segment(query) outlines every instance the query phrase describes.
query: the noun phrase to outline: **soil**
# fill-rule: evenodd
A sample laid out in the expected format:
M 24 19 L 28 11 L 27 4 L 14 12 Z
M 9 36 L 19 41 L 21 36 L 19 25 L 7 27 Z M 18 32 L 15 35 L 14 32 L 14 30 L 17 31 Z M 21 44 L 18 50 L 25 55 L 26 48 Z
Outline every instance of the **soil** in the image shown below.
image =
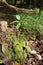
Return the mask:
M 37 51 L 35 52 L 39 52 L 38 53 L 42 58 L 42 60 L 38 60 L 33 54 L 30 54 L 28 55 L 26 60 L 24 64 L 20 64 L 23 65 L 43 65 L 43 39 L 41 40 L 35 39 L 37 40 L 34 40 L 31 46 L 33 50 Z M 9 22 L 9 21 L 13 21 L 14 17 L 13 18 L 14 11 L 10 9 L 7 9 L 7 7 L 5 8 L 1 7 L 3 8 L 0 8 L 0 21 L 5 20 Z M 1 28 L 0 31 L 0 37 L 3 37 L 4 38 L 6 34 L 1 31 Z M 10 61 L 9 61 L 5 64 L 8 65 L 12 65 L 12 62 L 16 62 L 12 60 Z M 6 40 L 7 39 L 3 40 L 0 40 L 0 43 Z M 18 31 L 16 30 L 15 28 L 16 32 Z M 2 65 L 4 65 L 3 63 Z M 14 65 L 15 65 L 15 64 L 14 63 Z

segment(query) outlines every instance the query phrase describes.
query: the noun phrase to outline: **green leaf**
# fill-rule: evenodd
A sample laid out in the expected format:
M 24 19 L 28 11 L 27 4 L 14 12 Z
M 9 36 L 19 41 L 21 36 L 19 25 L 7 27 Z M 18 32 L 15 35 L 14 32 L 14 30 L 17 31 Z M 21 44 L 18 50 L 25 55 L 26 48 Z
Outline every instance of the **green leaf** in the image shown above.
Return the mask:
M 35 8 L 36 15 L 37 14 L 38 14 L 40 9 L 39 8 Z
M 12 24 L 17 23 L 20 21 L 15 20 L 17 21 L 10 22 L 10 25 L 14 25 Z
M 0 58 L 0 63 L 1 65 L 2 61 Z
M 4 44 L 2 46 L 2 51 L 6 56 L 7 59 L 11 59 L 14 55 L 11 48 Z
M 31 51 L 31 47 L 30 46 L 26 46 L 27 53 L 29 53 Z
M 2 52 L 5 53 L 8 47 L 7 45 L 3 44 L 2 47 Z
M 18 30 L 20 28 L 21 24 L 19 22 L 16 27 Z
M 18 15 L 16 15 L 16 19 L 19 20 L 20 20 L 20 16 Z

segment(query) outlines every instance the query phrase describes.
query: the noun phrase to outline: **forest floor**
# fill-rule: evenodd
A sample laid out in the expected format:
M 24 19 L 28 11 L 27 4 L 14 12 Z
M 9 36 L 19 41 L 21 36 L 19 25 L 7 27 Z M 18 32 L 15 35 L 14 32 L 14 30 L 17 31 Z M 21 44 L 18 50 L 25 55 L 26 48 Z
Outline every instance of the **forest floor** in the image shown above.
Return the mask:
M 30 36 L 29 35 L 25 35 L 28 41 L 33 41 L 31 42 L 32 44 L 31 44 L 31 48 L 34 50 L 35 50 L 33 53 L 29 53 L 26 60 L 25 63 L 22 64 L 21 65 L 43 65 L 43 39 L 41 39 L 40 40 L 38 39 L 37 38 L 35 40 L 32 40 L 31 38 L 29 39 Z M 15 14 L 15 12 L 12 10 L 5 8 L 4 9 L 3 8 L 2 9 L 0 8 L 0 23 L 1 21 L 7 21 L 9 23 L 9 22 L 14 20 L 14 17 L 13 14 Z M 20 65 L 19 63 L 18 64 L 14 63 L 12 64 L 13 61 L 8 62 L 6 65 Z M 0 28 L 0 37 L 3 37 L 4 38 L 5 36 L 4 37 L 5 33 L 1 31 L 1 28 Z M 7 40 L 6 39 L 4 41 L 0 40 L 0 43 L 2 43 Z M 16 32 L 13 33 L 17 33 L 17 31 L 19 31 L 19 30 L 16 30 L 16 28 L 14 29 L 14 31 L 16 30 Z M 22 33 L 24 33 L 23 31 Z M 4 9 L 6 9 L 4 10 Z M 1 26 L 0 26 L 1 27 Z M 13 27 L 12 27 L 13 28 Z M 28 39 L 29 39 L 29 40 Z M 35 53 L 36 52 L 36 53 Z

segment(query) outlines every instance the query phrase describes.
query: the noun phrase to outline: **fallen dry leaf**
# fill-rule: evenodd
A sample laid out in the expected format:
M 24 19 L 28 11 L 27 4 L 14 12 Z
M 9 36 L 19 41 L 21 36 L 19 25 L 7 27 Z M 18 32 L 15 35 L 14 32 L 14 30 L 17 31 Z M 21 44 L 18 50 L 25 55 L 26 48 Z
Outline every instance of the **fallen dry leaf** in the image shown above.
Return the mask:
M 20 63 L 15 61 L 16 62 L 12 62 L 12 65 L 22 65 Z
M 7 29 L 7 25 L 8 27 L 7 22 L 8 21 L 1 21 L 0 25 L 1 23 L 1 28 L 3 32 L 4 30 L 4 33 Z

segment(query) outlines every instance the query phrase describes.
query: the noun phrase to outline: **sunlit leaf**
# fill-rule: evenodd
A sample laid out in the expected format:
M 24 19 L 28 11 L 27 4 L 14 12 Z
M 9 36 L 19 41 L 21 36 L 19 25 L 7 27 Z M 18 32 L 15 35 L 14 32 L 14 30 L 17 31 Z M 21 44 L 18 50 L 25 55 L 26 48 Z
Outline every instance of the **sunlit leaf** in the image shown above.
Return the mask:
M 19 20 L 20 20 L 20 15 L 16 15 L 16 19 Z
M 30 46 L 26 46 L 26 49 L 28 53 L 32 50 L 31 49 Z
M 20 28 L 21 24 L 19 22 L 16 27 L 18 30 Z
M 5 53 L 8 47 L 6 46 L 8 45 L 3 44 L 2 47 L 2 52 Z
M 15 65 L 21 65 L 21 64 L 15 61 Z
M 0 58 L 0 63 L 1 65 L 2 61 Z
M 15 23 L 18 23 L 20 21 L 14 21 L 9 23 L 12 25 Z

